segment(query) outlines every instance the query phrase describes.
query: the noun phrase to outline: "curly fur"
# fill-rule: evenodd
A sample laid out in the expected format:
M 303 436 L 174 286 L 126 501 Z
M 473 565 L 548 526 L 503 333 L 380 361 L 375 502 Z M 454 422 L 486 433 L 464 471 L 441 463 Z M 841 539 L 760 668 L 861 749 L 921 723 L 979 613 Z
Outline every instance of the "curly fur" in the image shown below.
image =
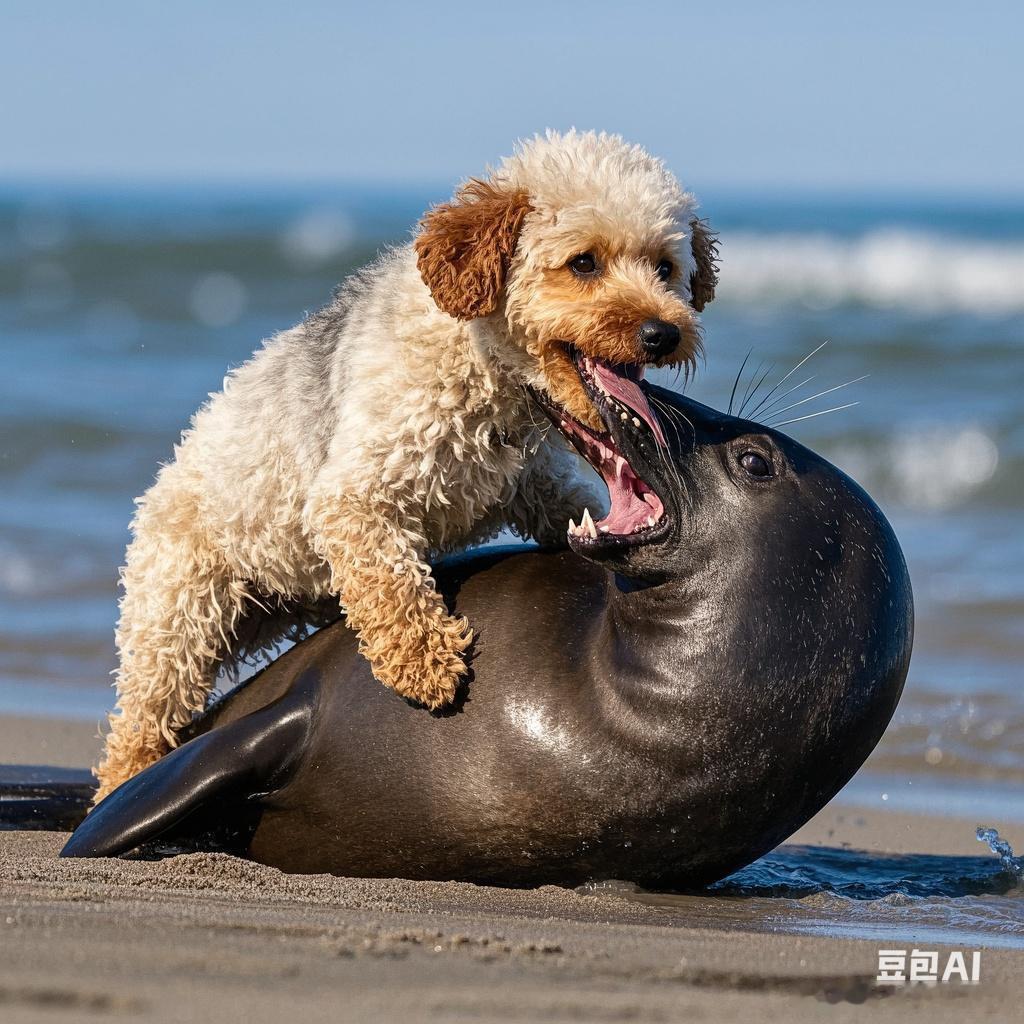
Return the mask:
M 502 190 L 482 181 L 471 179 L 452 202 L 437 206 L 424 217 L 415 245 L 420 273 L 438 307 L 456 319 L 469 320 L 492 313 L 497 308 L 509 262 L 514 252 L 523 218 L 531 209 L 526 191 Z
M 468 181 L 451 201 L 427 213 L 414 243 L 388 252 L 344 283 L 328 307 L 268 341 L 195 416 L 170 462 L 138 503 L 125 569 L 118 631 L 118 703 L 98 773 L 100 797 L 174 746 L 176 733 L 206 703 L 219 663 L 240 654 L 240 625 L 259 606 L 339 600 L 379 680 L 433 708 L 453 699 L 473 632 L 465 620 L 450 615 L 433 583 L 429 558 L 508 527 L 542 542 L 563 542 L 566 518 L 600 502 L 564 445 L 535 426 L 523 384 L 544 389 L 578 417 L 593 422 L 595 415 L 566 352 L 565 343 L 613 361 L 644 361 L 635 333 L 640 322 L 655 316 L 679 325 L 683 341 L 667 362 L 692 361 L 701 341 L 696 312 L 714 295 L 714 238 L 695 217 L 695 203 L 658 160 L 613 135 L 571 132 L 538 137 L 522 145 L 485 180 Z M 598 256 L 602 273 L 584 282 L 566 264 L 585 250 Z M 667 257 L 676 267 L 664 283 L 653 267 Z

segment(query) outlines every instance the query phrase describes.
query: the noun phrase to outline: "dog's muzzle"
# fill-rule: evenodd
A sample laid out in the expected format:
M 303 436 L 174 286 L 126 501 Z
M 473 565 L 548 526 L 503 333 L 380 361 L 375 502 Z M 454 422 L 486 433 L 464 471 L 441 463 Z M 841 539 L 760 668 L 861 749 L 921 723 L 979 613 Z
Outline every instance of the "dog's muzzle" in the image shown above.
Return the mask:
M 643 322 L 638 329 L 637 334 L 638 340 L 644 351 L 650 358 L 658 358 L 668 355 L 676 349 L 680 341 L 681 335 L 679 328 L 674 324 L 658 319 L 650 319 Z

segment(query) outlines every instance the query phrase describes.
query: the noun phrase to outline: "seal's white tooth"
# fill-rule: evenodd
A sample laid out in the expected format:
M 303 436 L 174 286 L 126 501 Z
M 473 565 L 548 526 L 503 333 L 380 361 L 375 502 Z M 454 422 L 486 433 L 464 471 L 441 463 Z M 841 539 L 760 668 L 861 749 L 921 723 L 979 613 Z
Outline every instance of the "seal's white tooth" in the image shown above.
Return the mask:
M 629 415 L 627 412 L 623 411 L 620 415 L 621 421 L 625 422 L 629 419 Z
M 600 525 L 599 529 L 601 533 L 608 533 L 610 529 L 608 525 Z
M 634 416 L 632 418 L 632 422 L 634 426 L 639 428 L 641 425 L 640 419 Z
M 581 531 L 585 531 L 587 535 L 593 539 L 597 537 L 597 530 L 588 507 L 584 511 L 580 526 Z
M 653 515 L 648 517 L 647 522 L 647 526 L 651 526 L 655 525 L 655 519 Z
M 570 516 L 568 527 L 568 531 L 570 535 L 577 535 L 577 526 L 574 520 Z

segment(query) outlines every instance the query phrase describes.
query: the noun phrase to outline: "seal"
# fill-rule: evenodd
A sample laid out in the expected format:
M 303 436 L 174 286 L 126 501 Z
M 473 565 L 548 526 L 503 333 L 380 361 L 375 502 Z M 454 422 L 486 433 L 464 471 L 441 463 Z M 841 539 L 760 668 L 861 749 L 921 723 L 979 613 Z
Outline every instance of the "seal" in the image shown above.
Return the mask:
M 432 714 L 377 686 L 349 631 L 339 624 L 320 630 L 193 722 L 189 741 L 117 790 L 92 811 L 66 844 L 63 856 L 114 856 L 153 840 L 212 844 L 291 872 L 463 880 L 516 886 L 626 877 L 643 885 L 697 886 L 725 876 L 776 846 L 824 805 L 861 765 L 887 726 L 902 691 L 913 641 L 912 591 L 901 550 L 882 513 L 859 486 L 822 458 L 783 434 L 638 381 L 608 389 L 602 369 L 580 361 L 581 377 L 602 413 L 603 433 L 556 413 L 558 425 L 609 485 L 610 512 L 570 526 L 568 552 L 488 551 L 441 565 L 438 576 L 449 607 L 474 621 L 479 633 L 465 697 L 456 710 Z

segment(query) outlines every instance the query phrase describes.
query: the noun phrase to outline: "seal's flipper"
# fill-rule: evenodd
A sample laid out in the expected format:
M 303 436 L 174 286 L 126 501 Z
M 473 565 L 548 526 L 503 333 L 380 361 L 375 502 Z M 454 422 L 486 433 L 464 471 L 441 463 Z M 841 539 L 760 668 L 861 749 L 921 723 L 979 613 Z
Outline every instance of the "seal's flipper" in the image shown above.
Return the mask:
M 62 857 L 89 857 L 116 856 L 162 835 L 211 801 L 227 798 L 229 805 L 245 806 L 246 799 L 273 791 L 287 780 L 291 768 L 304 747 L 311 719 L 311 703 L 300 687 L 273 704 L 190 740 L 115 790 L 88 815 L 61 851 Z

